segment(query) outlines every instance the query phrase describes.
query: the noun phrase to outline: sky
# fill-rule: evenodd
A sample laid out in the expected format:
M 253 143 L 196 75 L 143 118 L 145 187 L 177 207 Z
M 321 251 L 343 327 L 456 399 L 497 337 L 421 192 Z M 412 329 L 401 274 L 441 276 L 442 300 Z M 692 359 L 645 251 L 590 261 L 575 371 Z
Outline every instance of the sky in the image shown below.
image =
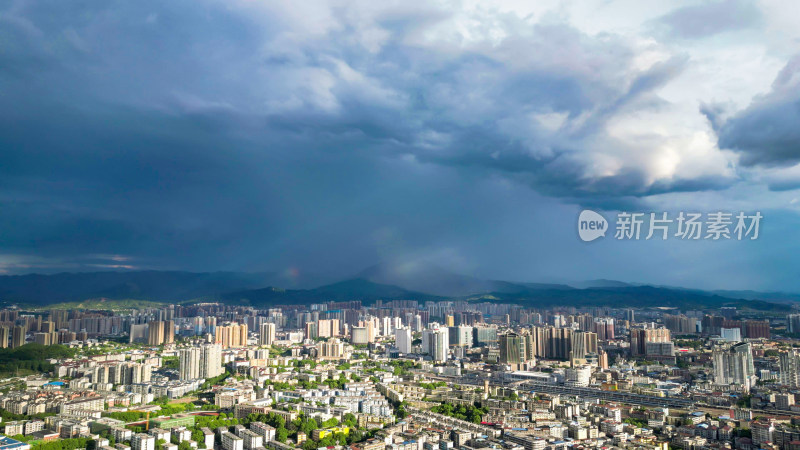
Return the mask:
M 699 288 L 800 291 L 800 281 L 793 269 L 800 261 L 800 33 L 798 8 L 791 0 L 642 2 L 638 0 L 381 2 L 367 1 L 64 1 L 12 0 L 0 5 L 0 274 L 101 270 L 271 271 L 345 278 L 381 261 L 409 266 L 432 264 L 460 273 L 486 278 L 519 281 L 608 279 Z M 584 208 L 599 212 L 613 225 L 620 212 L 762 213 L 758 239 L 618 240 L 611 235 L 588 243 L 578 238 L 577 217 Z

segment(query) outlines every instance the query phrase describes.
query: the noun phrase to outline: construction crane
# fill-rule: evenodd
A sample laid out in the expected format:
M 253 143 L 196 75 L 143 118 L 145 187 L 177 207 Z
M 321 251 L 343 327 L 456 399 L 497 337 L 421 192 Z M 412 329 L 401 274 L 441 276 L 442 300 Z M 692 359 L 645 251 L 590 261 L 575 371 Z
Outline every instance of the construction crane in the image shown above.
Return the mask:
M 145 428 L 145 432 L 149 431 L 149 419 L 151 411 L 133 410 L 129 411 L 132 412 L 144 412 L 146 415 L 146 421 Z

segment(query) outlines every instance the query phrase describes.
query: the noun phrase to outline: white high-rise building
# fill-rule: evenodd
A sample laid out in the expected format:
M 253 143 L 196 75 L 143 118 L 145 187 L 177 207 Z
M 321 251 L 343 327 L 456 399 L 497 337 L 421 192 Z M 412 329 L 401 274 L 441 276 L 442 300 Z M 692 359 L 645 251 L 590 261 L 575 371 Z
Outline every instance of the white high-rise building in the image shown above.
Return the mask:
M 423 352 L 430 354 L 435 362 L 446 362 L 448 357 L 449 339 L 449 335 L 448 328 L 437 324 L 431 324 L 431 328 L 423 331 L 423 336 L 422 340 Z
M 591 378 L 591 367 L 587 365 L 571 368 L 567 368 L 565 371 L 565 385 L 576 387 L 584 387 L 589 386 Z
M 721 385 L 728 385 L 732 384 L 743 385 L 747 391 L 751 386 L 755 384 L 755 371 L 751 347 L 750 343 L 740 343 L 734 345 L 727 349 L 721 350 L 715 350 L 713 353 L 713 366 L 715 383 Z
M 396 346 L 401 353 L 406 354 L 410 354 L 412 351 L 412 337 L 411 330 L 408 328 L 402 327 L 404 328 L 395 328 L 395 342 Z
M 217 344 L 205 344 L 201 347 L 194 347 L 181 350 L 179 356 L 180 367 L 179 368 L 179 375 L 181 380 L 204 379 L 215 377 L 223 373 L 221 353 L 221 347 Z
M 781 384 L 792 388 L 796 388 L 800 387 L 800 349 L 793 348 L 787 352 L 782 352 L 780 355 L 780 380 Z
M 181 380 L 191 380 L 200 378 L 200 367 L 201 349 L 197 347 L 191 347 L 193 348 L 181 349 L 179 355 L 179 376 Z
M 418 332 L 423 330 L 422 317 L 418 314 L 414 316 L 414 318 L 412 330 Z
M 271 346 L 275 340 L 276 328 L 275 323 L 264 323 L 260 325 L 259 344 L 261 346 Z
M 224 371 L 222 364 L 222 355 L 221 346 L 217 344 L 206 344 L 202 346 L 202 350 L 200 366 L 200 378 L 212 378 L 221 375 Z
M 471 348 L 473 340 L 473 327 L 466 325 L 460 325 L 456 327 L 450 327 L 449 334 L 450 332 L 450 345 L 462 347 Z
M 391 336 L 393 331 L 392 324 L 392 319 L 389 317 L 383 317 L 381 321 L 382 323 L 382 336 Z
M 729 342 L 741 342 L 741 332 L 740 328 L 720 328 L 720 334 L 723 339 Z
M 131 450 L 155 450 L 155 437 L 144 433 L 136 433 L 131 438 Z
M 367 327 L 357 327 L 355 326 L 351 328 L 351 343 L 355 345 L 364 345 L 369 343 L 369 332 Z

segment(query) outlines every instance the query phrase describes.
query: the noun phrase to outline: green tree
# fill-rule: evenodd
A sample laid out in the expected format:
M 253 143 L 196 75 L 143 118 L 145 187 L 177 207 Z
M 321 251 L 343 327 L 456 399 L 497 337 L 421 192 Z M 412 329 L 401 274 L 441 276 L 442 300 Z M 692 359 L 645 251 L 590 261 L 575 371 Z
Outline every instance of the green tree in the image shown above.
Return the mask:
M 282 443 L 284 443 L 287 441 L 289 433 L 287 429 L 285 427 L 281 426 L 282 427 L 276 428 L 276 440 Z
M 350 428 L 356 428 L 358 423 L 357 419 L 355 415 L 351 413 L 346 413 L 343 417 L 343 418 L 342 422 L 344 426 L 346 426 Z
M 337 426 L 339 424 L 339 420 L 334 417 L 332 418 L 327 420 L 322 423 L 322 428 L 329 428 Z
M 192 431 L 191 438 L 192 440 L 198 443 L 198 448 L 202 449 L 205 448 L 205 436 L 201 429 L 195 429 Z

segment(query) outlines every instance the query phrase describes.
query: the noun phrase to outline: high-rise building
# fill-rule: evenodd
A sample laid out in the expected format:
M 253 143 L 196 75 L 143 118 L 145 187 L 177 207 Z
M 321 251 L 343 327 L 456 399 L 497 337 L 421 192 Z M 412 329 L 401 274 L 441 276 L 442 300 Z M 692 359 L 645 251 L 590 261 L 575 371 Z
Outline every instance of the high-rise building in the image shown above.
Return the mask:
M 782 352 L 780 355 L 780 381 L 782 385 L 792 388 L 796 388 L 800 387 L 800 349 L 793 348 L 787 352 Z
M 155 437 L 151 435 L 143 433 L 137 433 L 132 436 L 130 440 L 131 444 L 131 450 L 155 450 Z
M 604 341 L 611 340 L 615 338 L 615 320 L 612 318 L 604 317 L 600 318 L 594 319 L 592 326 L 592 329 L 585 329 L 585 331 L 590 331 L 593 329 L 596 334 L 598 339 Z
M 741 342 L 741 328 L 720 328 L 720 334 L 721 338 L 729 342 Z
M 222 353 L 220 345 L 216 344 L 204 344 L 201 348 L 200 377 L 206 379 L 215 377 L 222 374 L 224 370 L 222 366 Z
M 15 348 L 25 345 L 26 341 L 26 335 L 27 331 L 25 326 L 18 325 L 13 327 L 12 334 L 12 347 Z
M 248 332 L 248 328 L 246 324 L 230 323 L 225 325 L 216 327 L 215 332 L 215 343 L 220 344 L 223 349 L 243 347 L 247 345 Z
M 669 329 L 663 328 L 635 328 L 630 330 L 630 350 L 632 356 L 642 356 L 646 355 L 646 345 L 648 342 L 659 343 L 671 342 L 671 335 Z
M 539 358 L 566 360 L 570 358 L 570 354 L 572 349 L 572 336 L 575 331 L 571 328 L 560 328 L 549 326 L 547 327 L 533 327 L 531 330 L 531 343 L 534 349 L 532 355 Z
M 259 342 L 259 346 L 271 346 L 275 340 L 276 329 L 276 325 L 273 323 L 266 322 L 268 323 L 262 323 L 260 327 Z
M 344 355 L 344 344 L 339 338 L 333 338 L 326 341 L 322 341 L 317 344 L 317 357 L 320 359 L 341 359 Z
M 375 342 L 378 332 L 380 325 L 379 321 L 377 317 L 370 317 L 366 319 L 358 321 L 358 327 L 363 327 L 367 329 L 368 342 L 371 343 Z
M 194 347 L 182 349 L 179 354 L 179 376 L 181 380 L 204 379 L 212 378 L 220 375 L 223 371 L 221 360 L 221 347 L 217 344 L 205 344 L 200 347 Z
M 200 378 L 200 369 L 201 349 L 197 347 L 193 347 L 191 348 L 181 349 L 179 353 L 179 378 L 182 380 L 191 380 Z
M 175 342 L 175 336 L 176 332 L 175 323 L 173 320 L 168 320 L 164 322 L 164 344 L 170 344 Z
M 410 329 L 406 327 L 401 328 L 395 328 L 395 344 L 399 351 L 404 354 L 410 354 L 412 351 L 412 334 Z
M 573 368 L 567 368 L 565 371 L 565 385 L 575 387 L 585 387 L 589 385 L 591 377 L 591 367 L 586 365 Z
M 464 347 L 468 348 L 472 347 L 473 337 L 473 327 L 466 325 L 458 325 L 460 326 L 449 327 L 449 336 L 450 342 L 448 343 L 452 346 Z
M 508 332 L 499 336 L 500 362 L 504 364 L 517 365 L 525 363 L 526 352 L 525 341 L 521 335 L 513 332 Z
M 40 332 L 49 333 L 56 331 L 55 324 L 54 322 L 50 321 L 43 321 L 40 326 L 39 330 Z
M 753 320 L 748 320 L 743 322 L 741 326 L 742 330 L 742 337 L 753 339 L 762 338 L 768 339 L 771 338 L 769 321 L 765 320 L 761 321 Z
M 473 330 L 473 340 L 475 346 L 496 346 L 498 342 L 498 338 L 497 327 L 493 326 L 476 326 Z
M 369 333 L 367 327 L 357 326 L 351 327 L 351 343 L 355 345 L 365 345 L 369 343 Z
M 598 363 L 599 368 L 603 370 L 607 370 L 609 366 L 608 355 L 609 354 L 602 350 L 599 352 Z
M 304 335 L 305 339 L 315 339 L 319 337 L 318 330 L 318 322 L 314 321 L 304 322 Z
M 323 320 L 318 320 L 316 329 L 317 331 L 317 337 L 332 337 L 335 335 L 333 329 L 333 323 L 335 319 L 327 319 Z
M 4 326 L 0 327 L 0 348 L 8 348 L 10 344 L 10 340 L 11 330 L 8 326 Z
M 696 325 L 697 319 L 688 317 L 684 315 L 676 315 L 664 314 L 664 321 L 665 327 L 675 334 L 693 334 L 698 330 Z
M 391 336 L 393 331 L 392 322 L 392 318 L 387 316 L 388 317 L 383 317 L 381 320 L 381 335 L 384 336 Z
M 787 318 L 787 331 L 790 333 L 800 333 L 800 314 L 790 314 Z
M 598 335 L 593 332 L 576 331 L 572 333 L 571 346 L 572 359 L 585 359 L 588 354 L 598 354 Z
M 52 332 L 38 332 L 34 334 L 34 342 L 38 344 L 47 346 L 50 345 L 58 344 L 58 333 L 54 331 Z
M 448 328 L 437 324 L 431 324 L 431 328 L 424 330 L 422 337 L 422 347 L 424 352 L 432 356 L 433 360 L 437 362 L 446 362 L 448 357 L 449 341 L 449 335 Z
M 747 391 L 755 382 L 755 371 L 751 347 L 750 343 L 738 343 L 726 349 L 715 350 L 713 353 L 713 366 L 715 383 L 721 385 L 728 385 L 732 384 L 743 385 Z
M 164 327 L 163 322 L 159 321 L 152 321 L 148 323 L 148 345 L 158 345 L 163 344 L 164 340 L 164 334 L 163 336 Z

